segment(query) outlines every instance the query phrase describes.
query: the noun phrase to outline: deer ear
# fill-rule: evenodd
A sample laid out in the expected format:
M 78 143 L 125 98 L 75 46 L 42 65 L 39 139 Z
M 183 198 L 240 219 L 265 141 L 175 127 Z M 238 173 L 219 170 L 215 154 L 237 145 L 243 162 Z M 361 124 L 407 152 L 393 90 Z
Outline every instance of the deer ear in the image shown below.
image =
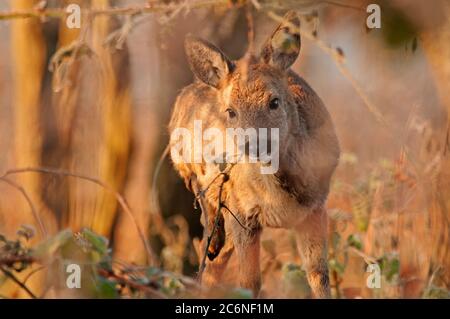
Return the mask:
M 225 78 L 232 70 L 233 64 L 219 49 L 210 43 L 195 37 L 188 35 L 185 41 L 185 49 L 190 67 L 195 76 L 205 83 L 209 85 L 217 88 L 221 80 Z
M 265 63 L 278 67 L 284 70 L 288 69 L 295 61 L 299 55 L 301 44 L 300 34 L 299 30 L 300 26 L 300 21 L 297 15 L 294 11 L 289 11 L 283 18 L 283 22 L 278 26 L 271 36 L 266 42 L 261 53 L 261 57 Z

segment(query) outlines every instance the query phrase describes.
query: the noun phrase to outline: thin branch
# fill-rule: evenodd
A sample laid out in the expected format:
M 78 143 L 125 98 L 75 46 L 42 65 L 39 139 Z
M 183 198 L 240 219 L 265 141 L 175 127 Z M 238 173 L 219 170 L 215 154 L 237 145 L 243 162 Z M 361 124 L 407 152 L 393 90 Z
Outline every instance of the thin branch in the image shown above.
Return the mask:
M 203 203 L 204 197 L 204 193 L 199 189 L 196 178 L 194 178 L 196 179 L 191 181 L 192 188 L 196 197 L 194 202 L 199 204 L 202 215 L 205 219 L 204 224 L 203 239 L 208 238 L 208 228 L 209 222 L 208 217 L 208 212 L 206 211 L 204 201 Z M 206 252 L 202 258 L 202 262 L 200 263 L 198 276 L 197 278 L 200 284 L 201 284 L 202 276 L 204 269 L 206 265 L 206 259 L 204 258 L 207 254 L 207 252 L 209 245 L 207 241 L 206 241 L 204 245 L 204 249 Z
M 164 294 L 153 288 L 147 285 L 141 284 L 129 279 L 126 277 L 118 274 L 113 271 L 109 271 L 105 269 L 100 268 L 98 271 L 99 275 L 109 279 L 113 279 L 114 280 L 120 284 L 122 284 L 134 289 L 141 291 L 152 297 L 160 299 L 167 299 L 167 298 Z
M 320 0 L 302 1 L 294 0 L 289 2 L 285 0 L 282 2 L 266 3 L 263 5 L 259 4 L 257 0 L 250 0 L 254 5 L 260 7 L 264 6 L 264 8 L 281 10 L 292 9 L 296 8 L 304 11 L 313 9 L 326 5 L 338 7 L 346 9 L 349 9 L 357 11 L 361 11 L 365 12 L 365 8 L 360 6 L 356 6 L 349 4 L 341 2 L 328 0 Z
M 359 250 L 354 247 L 348 247 L 349 251 L 350 251 L 364 259 L 364 260 L 368 265 L 371 264 L 376 264 L 377 262 L 376 258 L 373 257 L 366 254 Z
M 129 16 L 139 14 L 162 13 L 166 13 L 175 10 L 179 7 L 180 3 L 171 3 L 167 4 L 154 2 L 156 3 L 148 3 L 143 6 L 113 7 L 98 9 L 82 9 L 81 12 L 86 11 L 94 17 L 101 16 Z M 0 20 L 20 19 L 29 18 L 64 18 L 70 13 L 66 12 L 66 8 L 49 8 L 45 9 L 33 8 L 32 9 L 16 11 L 0 12 Z M 228 0 L 200 0 L 193 2 L 186 2 L 185 8 L 190 9 L 196 9 L 205 7 L 229 5 L 230 4 Z
M 202 260 L 200 264 L 198 276 L 198 280 L 201 284 L 202 276 L 203 272 L 206 266 L 206 258 L 211 241 L 219 222 L 221 209 L 225 208 L 224 204 L 221 199 L 222 195 L 223 186 L 229 179 L 229 173 L 232 169 L 237 163 L 236 162 L 229 165 L 212 179 L 205 189 L 201 190 L 198 186 L 196 180 L 192 181 L 192 185 L 195 196 L 195 202 L 199 203 L 202 213 L 205 219 L 204 232 L 203 239 L 207 238 L 204 248 L 204 255 L 202 256 Z M 214 224 L 210 234 L 208 236 L 208 213 L 205 208 L 203 201 L 205 194 L 219 177 L 223 177 L 220 186 L 219 184 L 218 205 L 217 212 L 215 218 Z M 236 218 L 233 213 L 231 214 Z
M 153 174 L 151 190 L 152 207 L 153 207 L 152 211 L 155 213 L 160 214 L 157 187 L 157 183 L 160 172 L 165 159 L 168 155 L 170 150 L 170 145 L 167 145 L 160 157 L 158 161 Z
M 19 185 L 5 176 L 0 176 L 0 180 L 6 183 L 12 187 L 18 190 L 23 196 L 27 202 L 31 210 L 33 217 L 38 225 L 41 233 L 44 237 L 47 237 L 48 233 L 31 199 L 23 187 Z
M 248 231 L 250 231 L 250 230 L 247 226 L 243 225 L 236 215 L 224 204 L 222 204 L 222 207 L 227 210 L 238 223 L 242 228 Z
M 11 267 L 16 263 L 32 263 L 36 262 L 36 259 L 34 257 L 25 255 L 21 255 L 23 256 L 14 256 L 0 257 L 0 266 L 4 266 Z
M 224 174 L 228 175 L 228 174 L 231 170 L 237 163 L 238 162 L 234 162 L 232 163 L 231 163 L 221 172 L 214 177 L 206 187 L 204 190 L 199 190 L 198 194 L 197 192 L 196 194 L 196 198 L 197 200 L 200 196 L 204 196 L 209 189 L 219 177 L 224 175 Z
M 198 277 L 199 282 L 201 283 L 202 277 L 204 270 L 206 267 L 206 258 L 208 253 L 208 249 L 211 243 L 213 237 L 218 226 L 220 218 L 221 210 L 223 208 L 222 197 L 223 186 L 229 178 L 227 174 L 222 172 L 219 176 L 222 176 L 222 180 L 220 186 L 219 185 L 218 200 L 218 207 L 217 209 L 213 227 L 210 234 L 207 238 L 206 244 L 204 249 L 204 253 L 202 259 L 199 270 Z M 206 232 L 207 230 L 207 223 L 205 223 Z M 206 214 L 204 215 L 207 215 L 207 211 Z
M 24 278 L 23 283 L 26 284 L 26 283 L 29 279 L 33 275 L 38 272 L 46 268 L 46 266 L 41 266 L 39 267 L 35 269 L 34 269 L 28 273 L 26 277 Z
M 6 171 L 6 173 L 0 177 L 1 178 L 16 174 L 33 172 L 38 173 L 67 176 L 82 179 L 93 183 L 98 185 L 102 187 L 106 190 L 114 195 L 125 213 L 131 218 L 135 226 L 140 238 L 144 245 L 147 253 L 148 260 L 151 264 L 155 261 L 152 251 L 149 246 L 145 237 L 145 236 L 125 199 L 121 194 L 116 191 L 111 187 L 102 181 L 96 178 L 75 173 L 61 169 L 57 169 L 42 167 L 30 167 L 26 168 L 13 169 Z
M 251 54 L 250 55 L 254 53 L 255 32 L 254 31 L 254 18 L 252 14 L 252 6 L 250 2 L 248 2 L 245 9 L 247 24 L 248 32 L 247 30 L 248 44 L 248 48 L 247 52 Z
M 0 271 L 2 271 L 6 276 L 12 280 L 24 290 L 28 293 L 31 298 L 36 299 L 37 299 L 36 295 L 23 283 L 11 272 L 4 268 L 5 267 L 0 266 Z
M 335 49 L 329 46 L 322 41 L 311 34 L 299 28 L 293 24 L 286 20 L 281 16 L 277 14 L 272 11 L 267 11 L 266 13 L 268 17 L 277 22 L 281 23 L 285 23 L 289 24 L 289 27 L 298 32 L 304 37 L 316 44 L 319 48 L 331 57 L 333 61 L 336 65 L 341 73 L 350 83 L 362 100 L 367 109 L 373 114 L 377 121 L 383 125 L 387 125 L 386 121 L 381 113 L 376 106 L 372 104 L 370 100 L 367 96 L 362 88 L 352 75 L 344 65 L 345 60 L 341 49 Z

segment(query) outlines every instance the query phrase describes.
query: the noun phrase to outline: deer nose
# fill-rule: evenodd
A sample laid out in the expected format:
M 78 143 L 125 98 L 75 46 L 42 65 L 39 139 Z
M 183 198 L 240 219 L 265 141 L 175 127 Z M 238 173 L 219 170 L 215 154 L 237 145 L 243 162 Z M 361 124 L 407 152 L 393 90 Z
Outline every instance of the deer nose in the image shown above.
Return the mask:
M 258 139 L 254 142 L 250 143 L 251 142 L 247 139 L 244 146 L 244 150 L 246 155 L 257 159 L 262 156 L 267 156 L 271 154 L 271 139 L 269 139 L 262 138 Z
M 258 150 L 257 143 L 255 146 L 255 143 L 250 143 L 250 142 L 248 139 L 245 143 L 244 148 L 245 155 L 255 158 L 259 157 L 258 156 Z

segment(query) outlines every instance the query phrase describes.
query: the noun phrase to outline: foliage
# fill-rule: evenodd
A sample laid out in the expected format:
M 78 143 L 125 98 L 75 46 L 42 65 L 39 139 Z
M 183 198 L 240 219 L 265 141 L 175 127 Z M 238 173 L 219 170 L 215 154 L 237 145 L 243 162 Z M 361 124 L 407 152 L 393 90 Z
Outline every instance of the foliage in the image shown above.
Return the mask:
M 195 283 L 188 278 L 153 267 L 141 267 L 124 264 L 113 259 L 109 246 L 109 242 L 105 237 L 101 236 L 86 228 L 73 234 L 70 230 L 64 230 L 33 247 L 29 247 L 29 239 L 33 236 L 29 228 L 23 227 L 17 232 L 17 239 L 11 240 L 0 234 L 0 265 L 9 271 L 16 273 L 25 272 L 35 263 L 50 269 L 60 269 L 59 277 L 62 278 L 62 282 L 52 284 L 63 288 L 67 275 L 63 266 L 70 264 L 80 265 L 82 272 L 82 277 L 81 291 L 77 291 L 77 295 L 100 298 L 136 297 L 144 297 L 161 298 L 181 296 L 186 293 L 186 287 L 195 288 Z M 67 294 L 71 293 L 70 288 L 64 287 Z

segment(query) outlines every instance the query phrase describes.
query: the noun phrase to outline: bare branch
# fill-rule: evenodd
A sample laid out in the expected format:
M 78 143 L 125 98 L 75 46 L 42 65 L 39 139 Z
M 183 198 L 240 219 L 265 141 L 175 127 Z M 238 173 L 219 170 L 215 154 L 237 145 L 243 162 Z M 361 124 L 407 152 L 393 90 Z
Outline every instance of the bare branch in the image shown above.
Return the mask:
M 336 65 L 343 76 L 348 80 L 362 100 L 367 108 L 374 116 L 379 123 L 383 125 L 387 125 L 386 121 L 381 113 L 376 106 L 372 104 L 370 100 L 367 96 L 362 88 L 352 75 L 344 65 L 345 60 L 341 49 L 337 48 L 338 49 L 333 48 L 326 44 L 322 41 L 311 34 L 299 28 L 293 24 L 290 24 L 289 27 L 297 31 L 304 37 L 316 44 L 320 49 L 330 56 Z M 289 21 L 285 21 L 283 17 L 277 14 L 272 11 L 267 11 L 266 13 L 268 17 L 275 21 L 280 23 L 283 22 L 289 24 Z
M 203 273 L 206 266 L 206 259 L 208 251 L 208 249 L 210 245 L 215 232 L 218 226 L 218 225 L 220 218 L 221 209 L 223 208 L 222 197 L 223 186 L 229 178 L 227 173 L 222 172 L 219 176 L 222 176 L 222 180 L 220 186 L 219 185 L 218 198 L 218 205 L 216 214 L 213 227 L 210 234 L 208 235 L 202 259 L 199 270 L 198 277 L 199 282 L 201 283 Z M 205 224 L 206 232 L 207 230 L 207 221 Z M 205 217 L 207 214 L 207 212 L 205 212 Z
M 23 187 L 19 185 L 13 181 L 8 179 L 4 176 L 0 176 L 0 180 L 6 183 L 20 192 L 26 200 L 28 204 L 30 207 L 33 217 L 38 225 L 41 233 L 44 237 L 47 237 L 48 233 L 31 199 Z
M 35 299 L 37 298 L 35 294 L 23 283 L 11 272 L 4 268 L 5 267 L 0 266 L 0 271 L 2 271 L 6 276 L 12 280 L 24 290 L 26 291 L 31 298 Z
M 23 283 L 26 284 L 26 283 L 31 277 L 31 276 L 40 271 L 46 268 L 46 266 L 39 266 L 38 268 L 34 269 L 28 273 L 26 277 L 24 278 Z
M 247 52 L 251 54 L 255 53 L 254 52 L 254 43 L 255 39 L 254 24 L 254 19 L 252 13 L 252 6 L 249 2 L 246 6 L 245 10 L 247 23 L 248 31 L 247 30 L 248 44 L 248 48 Z
M 107 269 L 100 268 L 98 271 L 99 275 L 109 279 L 112 279 L 119 283 L 135 289 L 141 291 L 145 293 L 149 296 L 154 298 L 163 299 L 167 299 L 167 298 L 164 294 L 153 288 L 148 285 L 141 284 L 129 279 L 125 276 L 118 274 L 111 270 L 109 271 L 105 270 Z
M 85 180 L 93 183 L 98 185 L 102 187 L 114 195 L 125 213 L 131 218 L 142 241 L 146 249 L 148 260 L 152 265 L 155 259 L 151 249 L 148 244 L 144 234 L 136 220 L 130 208 L 125 199 L 121 194 L 116 191 L 111 187 L 102 181 L 96 178 L 75 173 L 61 169 L 57 169 L 41 167 L 30 167 L 26 168 L 22 168 L 9 170 L 2 176 L 0 178 L 3 178 L 12 175 L 22 173 L 31 173 L 29 172 L 48 174 L 59 175 L 77 178 Z
M 179 3 L 171 3 L 167 4 L 159 2 L 153 2 L 140 6 L 118 7 L 114 7 L 98 9 L 81 9 L 85 12 L 90 14 L 94 17 L 101 16 L 130 16 L 138 14 L 165 13 L 175 10 L 179 7 Z M 20 19 L 31 18 L 65 18 L 68 14 L 65 8 L 49 8 L 45 9 L 34 8 L 27 10 L 4 12 L 0 12 L 0 20 Z M 195 9 L 205 7 L 229 5 L 229 0 L 198 0 L 200 1 L 187 2 L 185 6 L 188 9 Z
M 222 207 L 227 210 L 238 223 L 242 228 L 248 231 L 250 231 L 250 229 L 246 226 L 242 224 L 242 223 L 234 213 L 224 204 L 223 203 Z

